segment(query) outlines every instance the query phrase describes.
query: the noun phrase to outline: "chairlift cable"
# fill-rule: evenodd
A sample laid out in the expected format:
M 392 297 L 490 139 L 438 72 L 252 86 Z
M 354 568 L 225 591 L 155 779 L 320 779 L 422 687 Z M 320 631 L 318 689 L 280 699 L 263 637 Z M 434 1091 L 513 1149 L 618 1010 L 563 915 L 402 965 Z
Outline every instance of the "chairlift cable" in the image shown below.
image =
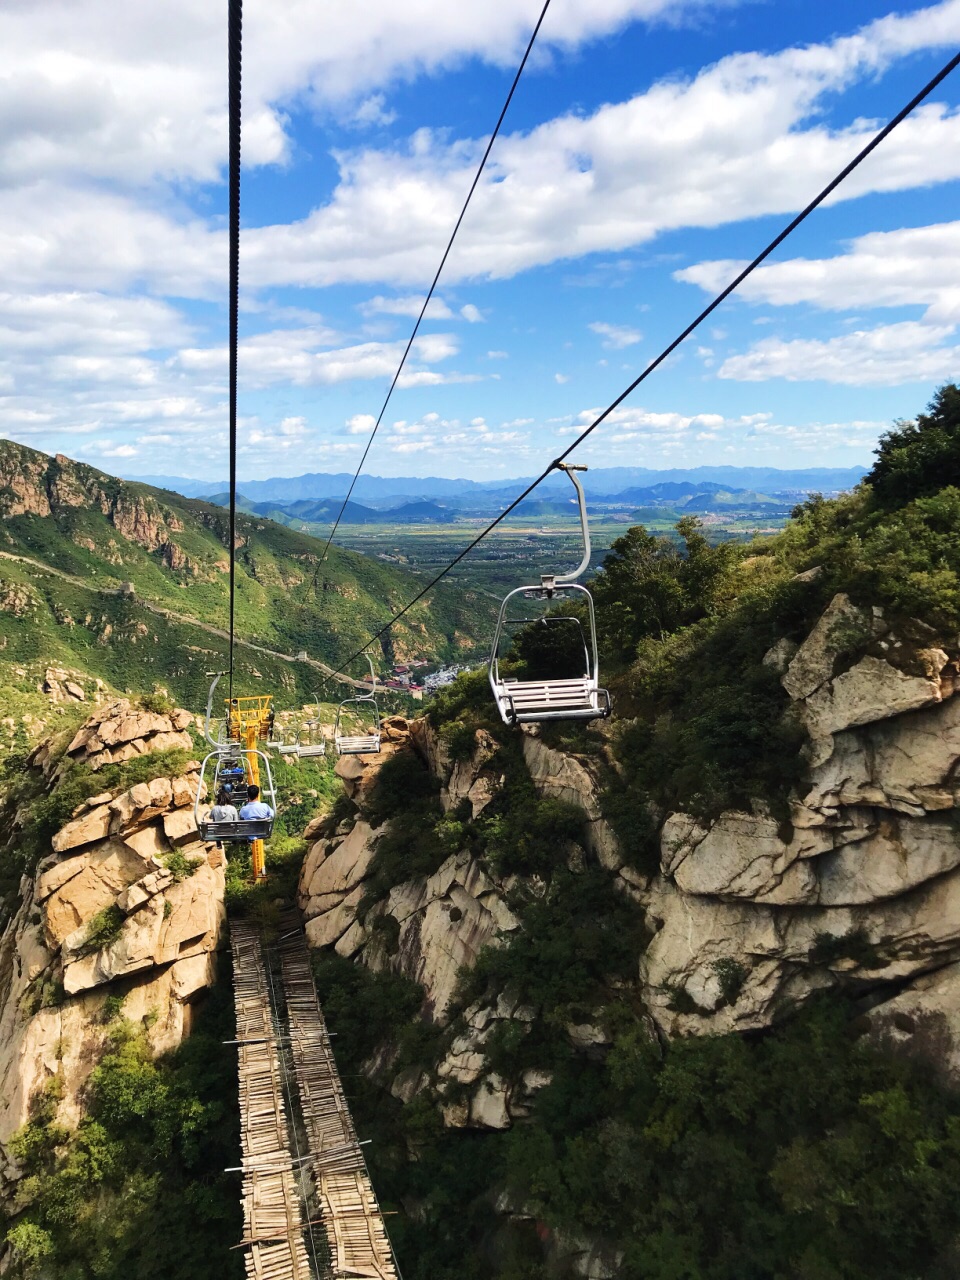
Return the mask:
M 229 171 L 228 178 L 229 200 L 229 412 L 229 637 L 229 698 L 233 698 L 235 635 L 236 541 L 237 449 L 237 375 L 238 353 L 239 261 L 241 135 L 242 0 L 228 0 L 228 59 Z
M 439 280 L 506 115 L 548 10 L 551 0 L 546 0 L 541 11 L 513 80 L 493 131 L 489 139 L 481 160 L 412 331 L 348 490 L 339 510 L 320 559 L 322 564 L 326 557 L 393 394 Z
M 343 675 L 346 668 L 365 652 L 369 645 L 379 639 L 421 600 L 522 503 L 547 477 L 607 419 L 626 398 L 658 368 L 859 166 L 960 64 L 959 51 L 941 69 L 780 232 L 695 318 L 580 434 L 571 444 L 462 550 L 405 605 L 397 612 L 334 672 L 333 676 Z

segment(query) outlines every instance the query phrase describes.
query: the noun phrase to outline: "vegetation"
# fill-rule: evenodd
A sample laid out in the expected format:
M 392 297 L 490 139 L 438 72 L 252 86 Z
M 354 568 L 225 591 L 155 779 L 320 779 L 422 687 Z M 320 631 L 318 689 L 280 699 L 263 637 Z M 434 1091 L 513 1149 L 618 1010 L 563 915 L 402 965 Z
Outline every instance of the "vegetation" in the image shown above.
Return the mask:
M 206 1275 L 238 1280 L 243 1275 L 242 1256 L 231 1248 L 242 1231 L 237 1184 L 221 1170 L 238 1162 L 239 1135 L 236 1111 L 229 1105 L 234 1089 L 235 1058 L 221 1042 L 233 1033 L 228 982 L 211 996 L 189 1038 L 175 1054 L 154 1060 L 143 1028 L 122 1020 L 115 1005 L 104 1011 L 111 1020 L 108 1050 L 91 1077 L 86 1114 L 77 1129 L 68 1133 L 53 1122 L 62 1082 L 55 1076 L 43 1097 L 37 1099 L 31 1121 L 12 1139 L 11 1150 L 24 1172 L 3 1231 L 14 1250 L 14 1274 L 70 1280 L 189 1280 Z
M 433 702 L 428 717 L 455 759 L 470 755 L 482 729 L 501 743 L 489 764 L 507 785 L 475 821 L 466 806 L 446 818 L 453 847 L 470 850 L 494 873 L 519 876 L 509 902 L 521 923 L 462 977 L 460 1005 L 505 994 L 536 1012 L 532 1022 L 507 1021 L 484 1043 L 485 1067 L 516 1087 L 529 1068 L 547 1073 L 551 1082 L 537 1093 L 530 1116 L 502 1135 L 444 1131 L 427 1093 L 402 1108 L 362 1081 L 356 1087 L 357 1119 L 371 1147 L 380 1198 L 415 1210 L 392 1227 L 406 1276 L 538 1280 L 560 1273 L 572 1237 L 607 1247 L 621 1280 L 941 1280 L 960 1271 L 960 1213 L 950 1193 L 960 1169 L 960 1099 L 911 1062 L 861 1038 L 856 1006 L 827 997 L 765 1033 L 656 1042 L 631 982 L 647 939 L 641 916 L 582 855 L 582 816 L 541 807 L 517 752 L 495 721 L 482 674 L 461 678 Z M 802 739 L 776 670 L 762 659 L 781 637 L 801 641 L 836 591 L 875 606 L 906 640 L 954 639 L 960 620 L 960 545 L 953 534 L 960 510 L 960 391 L 946 387 L 916 424 L 901 424 L 881 444 L 871 482 L 834 502 L 815 497 L 800 506 L 782 534 L 747 547 L 711 546 L 693 519 L 682 522 L 673 541 L 636 529 L 617 542 L 595 584 L 605 657 L 622 718 L 609 740 L 616 759 L 603 805 L 634 865 L 655 869 L 658 827 L 666 810 L 682 807 L 702 817 L 762 799 L 783 817 Z M 350 1074 L 377 1046 L 368 1025 L 383 1017 L 386 1039 L 401 1040 L 412 1024 L 389 1020 L 391 975 L 363 973 L 354 987 L 342 960 L 334 959 L 329 977 L 342 1069 Z M 819 935 L 812 954 L 825 962 L 849 956 L 868 968 L 877 958 L 862 930 Z M 561 647 L 547 627 L 520 635 L 512 657 L 530 673 L 557 660 Z M 456 1016 L 442 1038 L 408 1037 L 404 1060 L 433 1079 L 438 1057 L 462 1025 Z M 407 763 L 367 811 L 393 827 L 416 778 Z M 736 1005 L 748 974 L 745 965 L 728 958 L 714 967 L 723 1005 Z M 574 1047 L 569 1028 L 587 1020 L 603 1023 L 613 1046 L 585 1054 Z M 603 739 L 583 734 L 578 745 L 602 767 Z M 410 874 L 399 843 L 386 877 Z M 497 1201 L 523 1211 L 518 1222 L 491 1211 Z M 852 660 L 868 649 L 869 636 L 851 635 Z M 433 803 L 428 780 L 422 780 L 424 805 Z M 677 1008 L 693 1000 L 678 989 Z

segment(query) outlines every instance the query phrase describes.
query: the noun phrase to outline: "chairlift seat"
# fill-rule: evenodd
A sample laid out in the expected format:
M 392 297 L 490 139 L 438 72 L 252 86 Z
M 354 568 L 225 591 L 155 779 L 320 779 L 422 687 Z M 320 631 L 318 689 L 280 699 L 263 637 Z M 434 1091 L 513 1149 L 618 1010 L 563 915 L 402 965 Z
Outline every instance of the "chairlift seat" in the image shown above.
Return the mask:
M 274 819 L 260 819 L 216 821 L 201 821 L 198 825 L 199 833 L 202 840 L 207 841 L 245 842 L 260 839 L 269 839 L 272 834 Z
M 357 754 L 380 753 L 381 739 L 379 734 L 366 735 L 336 736 L 336 747 L 339 754 Z
M 318 757 L 326 755 L 326 742 L 322 741 L 318 743 L 297 746 L 297 754 L 302 758 Z
M 599 688 L 596 681 L 587 677 L 538 681 L 501 680 L 495 685 L 494 690 L 502 719 L 508 724 L 535 722 L 548 719 L 591 719 L 607 717 L 610 713 L 611 705 L 607 690 Z

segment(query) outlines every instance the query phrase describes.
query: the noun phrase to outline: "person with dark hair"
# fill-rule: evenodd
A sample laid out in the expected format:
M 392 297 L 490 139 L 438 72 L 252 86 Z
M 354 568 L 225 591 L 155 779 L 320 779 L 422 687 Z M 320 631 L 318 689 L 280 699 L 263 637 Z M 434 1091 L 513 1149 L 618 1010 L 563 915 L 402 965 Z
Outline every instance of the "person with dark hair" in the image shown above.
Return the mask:
M 241 808 L 239 812 L 239 820 L 266 819 L 274 818 L 274 810 L 259 799 L 261 789 L 257 786 L 252 784 L 247 787 L 247 801 Z
M 210 820 L 215 822 L 232 821 L 239 821 L 238 811 L 232 800 L 231 791 L 224 785 L 218 792 L 215 803 L 210 812 Z

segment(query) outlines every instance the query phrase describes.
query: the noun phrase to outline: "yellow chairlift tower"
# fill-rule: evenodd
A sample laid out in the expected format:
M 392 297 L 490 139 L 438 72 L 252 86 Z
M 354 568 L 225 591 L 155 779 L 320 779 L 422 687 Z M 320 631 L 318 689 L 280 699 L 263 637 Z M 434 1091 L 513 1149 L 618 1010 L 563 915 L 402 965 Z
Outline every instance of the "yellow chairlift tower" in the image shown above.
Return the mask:
M 268 741 L 273 723 L 272 695 L 259 695 L 225 700 L 227 733 L 231 741 L 243 743 L 245 750 L 245 764 L 248 783 L 260 787 L 259 754 L 257 746 L 258 741 Z M 251 842 L 252 873 L 255 881 L 265 875 L 264 840 L 256 839 Z

